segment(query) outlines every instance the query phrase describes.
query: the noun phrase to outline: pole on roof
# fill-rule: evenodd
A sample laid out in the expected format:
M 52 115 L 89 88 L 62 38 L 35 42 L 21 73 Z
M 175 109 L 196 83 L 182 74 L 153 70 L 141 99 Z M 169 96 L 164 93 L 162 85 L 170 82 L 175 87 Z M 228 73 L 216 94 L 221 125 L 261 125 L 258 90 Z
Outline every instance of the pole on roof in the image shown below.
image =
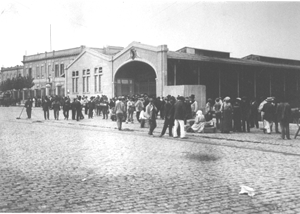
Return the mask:
M 52 47 L 51 34 L 51 23 L 50 25 L 50 51 L 52 51 Z

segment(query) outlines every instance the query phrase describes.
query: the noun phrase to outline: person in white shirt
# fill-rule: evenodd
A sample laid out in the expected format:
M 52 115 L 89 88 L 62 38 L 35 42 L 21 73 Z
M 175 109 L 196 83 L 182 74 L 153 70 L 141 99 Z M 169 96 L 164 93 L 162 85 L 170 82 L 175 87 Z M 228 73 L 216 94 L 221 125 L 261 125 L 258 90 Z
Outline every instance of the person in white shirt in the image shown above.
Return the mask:
M 195 118 L 196 114 L 196 113 L 198 110 L 198 104 L 196 100 L 195 101 L 195 96 L 193 93 L 190 97 L 191 99 L 191 103 L 192 117 Z
M 142 109 L 139 116 L 140 123 L 140 127 L 143 128 L 144 128 L 146 120 L 147 120 L 147 118 L 145 114 L 145 108 L 142 108 Z

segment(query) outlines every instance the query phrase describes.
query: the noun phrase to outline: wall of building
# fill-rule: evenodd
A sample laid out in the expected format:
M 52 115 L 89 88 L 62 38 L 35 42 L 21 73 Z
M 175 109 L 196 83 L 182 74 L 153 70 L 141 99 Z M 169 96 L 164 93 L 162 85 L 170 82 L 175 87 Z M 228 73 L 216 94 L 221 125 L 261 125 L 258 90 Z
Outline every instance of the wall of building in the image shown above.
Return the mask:
M 68 94 L 70 98 L 74 98 L 78 95 L 82 96 L 82 95 L 90 97 L 104 94 L 109 97 L 112 89 L 111 62 L 96 55 L 89 52 L 85 52 L 81 57 L 74 62 L 67 70 L 66 77 L 66 94 Z M 89 92 L 83 92 L 83 71 L 88 69 L 90 70 L 89 83 Z M 101 90 L 97 85 L 97 91 L 95 91 L 95 68 L 99 69 L 100 67 L 102 68 L 101 83 Z M 78 77 L 78 91 L 73 93 L 72 78 L 72 72 L 77 70 L 79 74 Z
M 2 67 L 1 69 L 0 80 L 3 81 L 7 80 L 8 79 L 16 78 L 19 74 L 23 75 L 23 66 L 15 66 L 13 67 L 8 67 L 6 68 Z
M 165 86 L 163 96 L 165 97 L 169 95 L 176 97 L 179 95 L 181 96 L 188 97 L 192 94 L 196 95 L 195 96 L 195 100 L 198 102 L 198 109 L 204 110 L 205 109 L 206 99 L 206 87 L 203 85 L 178 85 L 174 86 Z
M 163 92 L 163 86 L 166 85 L 167 57 L 167 50 L 168 50 L 166 45 L 159 46 L 157 47 L 144 45 L 139 43 L 133 43 L 131 46 L 127 47 L 126 51 L 121 53 L 114 56 L 113 65 L 113 77 L 115 82 L 115 76 L 119 69 L 124 65 L 135 60 L 143 62 L 148 64 L 155 70 L 156 76 L 156 95 L 158 96 L 162 96 Z M 131 50 L 135 50 L 136 55 L 133 59 L 132 55 Z

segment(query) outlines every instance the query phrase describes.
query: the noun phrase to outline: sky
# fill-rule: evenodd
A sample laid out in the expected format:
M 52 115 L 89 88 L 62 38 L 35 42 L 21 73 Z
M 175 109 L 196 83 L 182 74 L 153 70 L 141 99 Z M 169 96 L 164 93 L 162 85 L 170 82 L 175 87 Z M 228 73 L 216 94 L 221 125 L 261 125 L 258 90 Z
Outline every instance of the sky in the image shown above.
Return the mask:
M 134 41 L 153 46 L 167 45 L 170 51 L 175 51 L 185 46 L 218 51 L 230 52 L 231 57 L 240 58 L 251 54 L 300 60 L 300 2 L 240 1 L 229 1 L 158 0 L 36 0 L 0 0 L 0 67 L 8 67 L 22 64 L 23 55 L 29 55 L 63 49 L 78 47 L 82 45 L 101 48 L 109 45 L 125 47 Z M 51 40 L 50 37 L 50 25 L 51 27 Z

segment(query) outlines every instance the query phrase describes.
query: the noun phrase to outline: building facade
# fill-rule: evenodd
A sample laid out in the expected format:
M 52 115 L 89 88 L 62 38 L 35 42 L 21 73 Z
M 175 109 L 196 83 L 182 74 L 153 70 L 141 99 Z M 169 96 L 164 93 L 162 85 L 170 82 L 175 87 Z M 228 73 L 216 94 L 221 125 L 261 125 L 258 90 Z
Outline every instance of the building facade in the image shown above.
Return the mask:
M 84 50 L 85 46 L 80 47 L 56 51 L 42 53 L 33 55 L 23 56 L 23 66 L 24 68 L 23 75 L 28 75 L 34 78 L 35 85 L 30 89 L 30 95 L 36 97 L 41 97 L 47 95 L 52 95 L 65 96 L 65 68 Z
M 115 54 L 108 55 L 104 53 L 98 54 L 94 52 L 86 50 L 81 56 L 76 59 L 74 63 L 67 67 L 66 89 L 71 97 L 81 95 L 94 96 L 100 94 L 104 94 L 110 97 L 122 95 L 146 94 L 156 96 L 179 95 L 188 96 L 191 94 L 195 94 L 200 105 L 203 109 L 207 98 L 214 98 L 229 96 L 233 98 L 245 96 L 250 99 L 257 98 L 265 98 L 269 96 L 273 96 L 281 98 L 285 98 L 293 102 L 299 100 L 300 66 L 300 61 L 296 60 L 283 59 L 254 55 L 250 55 L 240 59 L 231 57 L 229 52 L 216 51 L 185 47 L 177 51 L 169 51 L 167 45 L 153 46 L 147 45 L 136 42 L 132 42 L 130 45 Z
M 16 65 L 18 66 L 10 67 L 1 67 L 0 82 L 4 81 L 8 79 L 12 79 L 18 77 L 19 75 L 23 76 L 23 66 L 21 65 Z

